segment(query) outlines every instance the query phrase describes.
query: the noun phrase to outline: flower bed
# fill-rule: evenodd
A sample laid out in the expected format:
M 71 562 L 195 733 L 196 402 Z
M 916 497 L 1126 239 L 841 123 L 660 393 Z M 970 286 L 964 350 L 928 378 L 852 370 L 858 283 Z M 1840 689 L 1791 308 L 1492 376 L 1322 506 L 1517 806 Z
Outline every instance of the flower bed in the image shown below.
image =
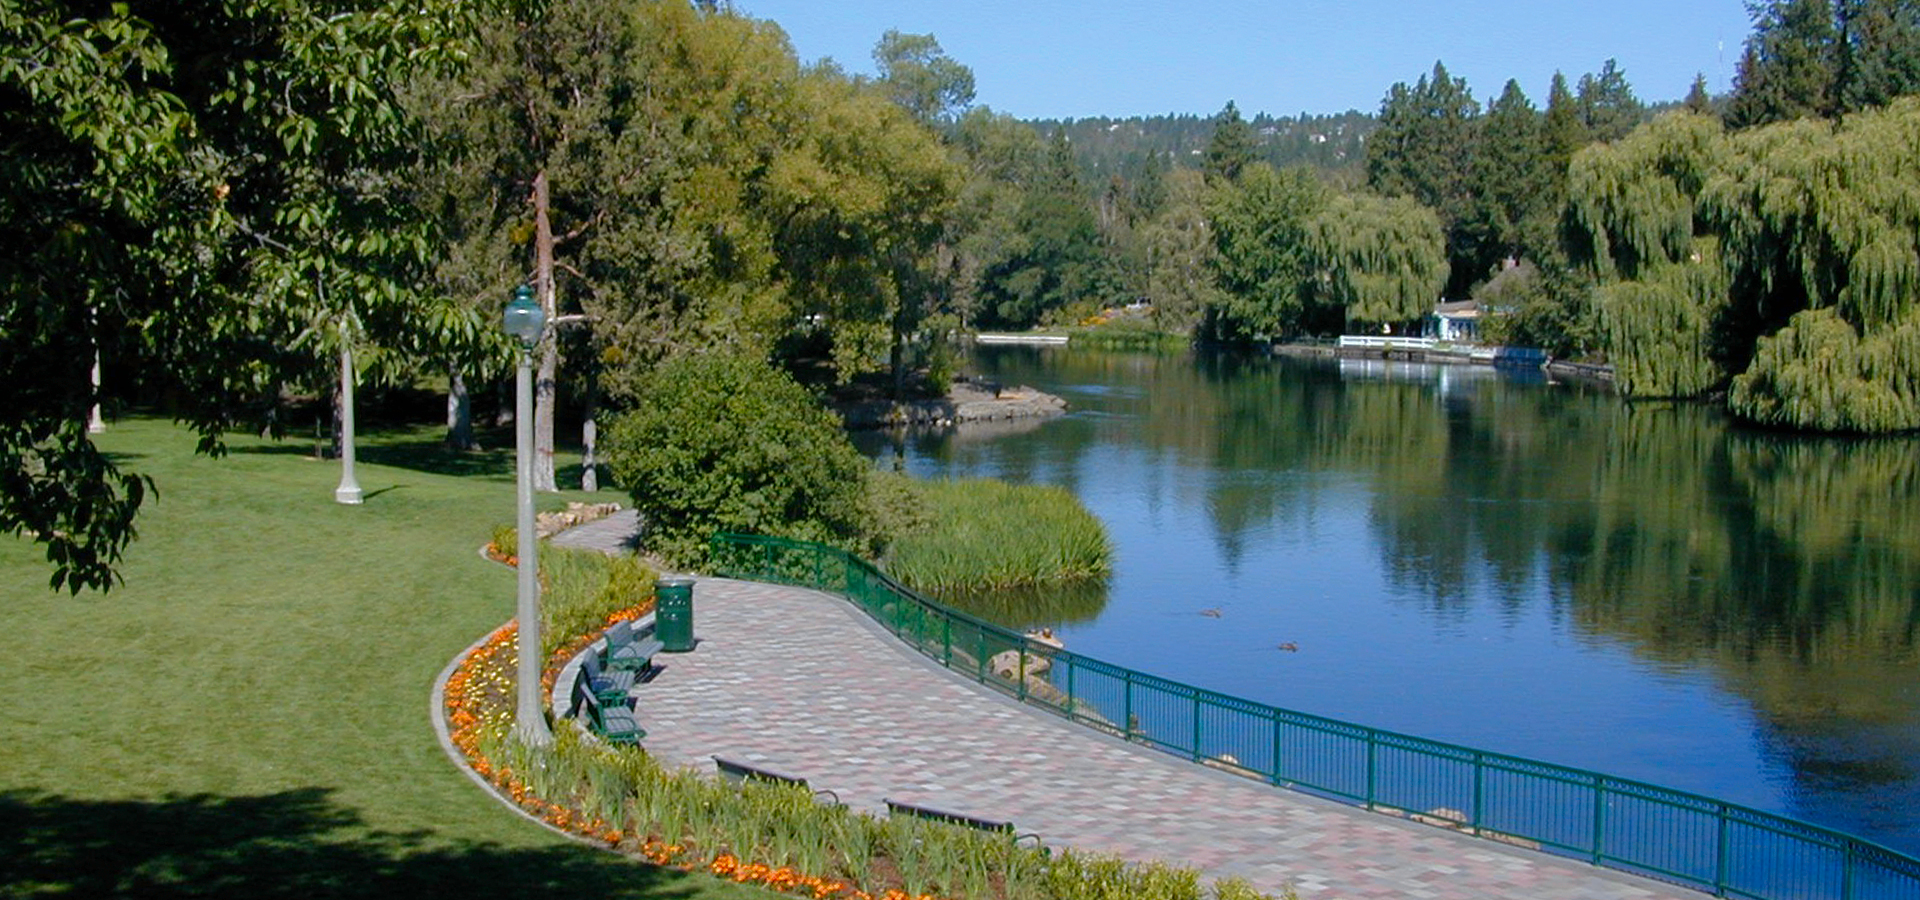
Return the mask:
M 517 624 L 496 629 L 457 665 L 445 684 L 444 710 L 453 746 L 502 797 L 553 827 L 662 866 L 705 871 L 719 877 L 813 900 L 935 900 L 962 896 L 990 900 L 1102 900 L 1148 896 L 1165 900 L 1256 900 L 1263 897 L 1240 880 L 1222 880 L 1206 890 L 1193 869 L 1017 846 L 1008 837 L 913 819 L 880 819 L 842 807 L 820 805 L 804 788 L 754 783 L 733 787 L 685 770 L 668 772 L 640 749 L 607 747 L 563 721 L 550 748 L 531 748 L 511 736 L 516 697 Z M 597 625 L 562 641 L 547 657 L 542 679 L 548 698 L 564 665 L 591 645 L 613 622 L 641 617 L 651 608 L 651 599 L 604 614 Z M 606 596 L 588 580 L 556 578 L 557 588 L 574 582 Z M 590 601 L 559 596 L 557 603 L 590 609 Z

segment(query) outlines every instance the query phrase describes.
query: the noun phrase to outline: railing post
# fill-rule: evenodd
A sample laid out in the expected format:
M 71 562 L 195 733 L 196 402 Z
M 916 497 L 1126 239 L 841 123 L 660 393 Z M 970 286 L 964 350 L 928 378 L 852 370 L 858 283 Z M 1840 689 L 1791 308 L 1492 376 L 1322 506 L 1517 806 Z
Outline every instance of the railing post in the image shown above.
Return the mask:
M 1070 719 L 1078 719 L 1077 697 L 1075 691 L 1075 673 L 1078 667 L 1073 664 L 1072 657 L 1066 657 L 1066 686 L 1065 690 L 1066 698 L 1066 710 Z M 1056 663 L 1062 658 L 1056 654 Z
M 1131 669 L 1123 669 L 1124 695 L 1124 734 L 1127 740 L 1132 741 L 1135 732 L 1136 720 L 1133 711 L 1133 685 Z
M 1714 881 L 1714 896 L 1725 897 L 1729 864 L 1730 842 L 1727 804 L 1717 804 L 1716 869 Z
M 976 682 L 984 684 L 986 680 L 987 663 L 986 654 L 986 640 L 985 629 L 976 626 L 974 630 L 976 637 Z
M 1854 892 L 1854 871 L 1856 858 L 1855 845 L 1851 839 L 1846 839 L 1843 845 L 1843 859 L 1841 900 L 1852 900 Z
M 952 615 L 942 615 L 942 666 L 950 669 L 952 660 L 951 629 Z
M 1375 797 L 1377 782 L 1377 733 L 1370 728 L 1365 731 L 1367 739 L 1365 805 L 1370 810 L 1375 807 Z
M 1016 688 L 1016 696 L 1023 704 L 1027 698 L 1027 685 L 1026 681 L 1027 657 L 1026 639 L 1022 638 L 1018 650 L 1018 680 Z
M 1273 730 L 1271 768 L 1271 782 L 1277 785 L 1281 783 L 1283 743 L 1282 719 L 1277 710 L 1272 710 Z
M 1201 751 L 1202 731 L 1201 702 L 1199 692 L 1195 691 L 1193 695 L 1193 703 L 1192 754 L 1194 761 L 1198 762 L 1204 757 Z
M 1597 774 L 1594 777 L 1594 816 L 1592 842 L 1592 863 L 1599 866 L 1604 854 L 1605 802 L 1605 778 Z
M 810 587 L 820 589 L 824 587 L 823 574 L 823 559 L 826 548 L 815 544 L 812 555 L 813 571 Z
M 1476 751 L 1472 755 L 1473 775 L 1473 793 L 1471 823 L 1477 835 L 1482 830 L 1484 785 L 1484 761 L 1482 752 Z

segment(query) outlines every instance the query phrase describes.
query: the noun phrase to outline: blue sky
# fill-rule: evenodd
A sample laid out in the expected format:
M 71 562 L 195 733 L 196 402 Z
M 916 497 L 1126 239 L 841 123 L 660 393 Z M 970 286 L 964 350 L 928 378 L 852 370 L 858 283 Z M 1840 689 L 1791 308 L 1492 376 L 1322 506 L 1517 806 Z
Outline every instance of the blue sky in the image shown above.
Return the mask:
M 978 102 L 1022 118 L 1150 115 L 1165 113 L 1213 114 L 1231 98 L 1246 113 L 1374 111 L 1393 82 L 1413 82 L 1441 59 L 1483 101 L 1496 97 L 1508 78 L 1518 78 L 1527 95 L 1543 107 L 1553 71 L 1565 71 L 1571 83 L 1614 57 L 1643 101 L 1673 100 L 1684 96 L 1696 72 L 1705 73 L 1714 92 L 1726 91 L 1750 25 L 1742 0 L 1663 0 L 1412 2 L 1397 0 L 1229 0 L 1179 4 L 1124 0 L 1067 3 L 1048 0 L 734 0 L 738 11 L 781 24 L 804 62 L 831 57 L 851 72 L 872 72 L 871 49 L 885 29 L 934 34 L 948 54 L 974 70 Z

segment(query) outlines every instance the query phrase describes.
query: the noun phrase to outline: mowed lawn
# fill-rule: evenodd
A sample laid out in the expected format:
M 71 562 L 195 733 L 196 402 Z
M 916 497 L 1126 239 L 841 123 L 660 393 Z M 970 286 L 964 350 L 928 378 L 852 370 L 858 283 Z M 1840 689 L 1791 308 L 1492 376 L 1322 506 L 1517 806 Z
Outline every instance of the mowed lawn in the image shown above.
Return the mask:
M 105 595 L 52 593 L 42 549 L 23 538 L 0 538 L 0 897 L 505 897 L 766 898 L 768 893 L 649 867 L 566 841 L 506 810 L 457 771 L 437 743 L 429 716 L 430 685 L 447 660 L 514 613 L 514 577 L 476 554 L 494 527 L 513 520 L 512 453 L 451 454 L 439 449 L 433 429 L 364 435 L 358 479 L 368 498 L 360 508 L 333 503 L 339 463 L 311 459 L 312 440 L 277 443 L 236 436 L 225 459 L 195 456 L 194 435 L 162 420 L 116 422 L 99 445 L 158 482 L 124 566 L 125 584 Z

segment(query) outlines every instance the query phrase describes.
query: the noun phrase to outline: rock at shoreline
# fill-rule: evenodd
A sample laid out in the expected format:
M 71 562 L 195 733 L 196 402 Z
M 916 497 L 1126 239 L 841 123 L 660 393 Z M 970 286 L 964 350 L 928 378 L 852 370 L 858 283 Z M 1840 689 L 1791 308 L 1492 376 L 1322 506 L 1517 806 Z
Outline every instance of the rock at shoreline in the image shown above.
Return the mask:
M 990 382 L 956 380 L 945 397 L 898 402 L 880 399 L 846 401 L 833 405 L 849 429 L 896 427 L 950 427 L 963 424 L 1041 418 L 1062 414 L 1066 409 L 1065 400 L 1027 386 L 1001 387 Z
M 535 533 L 541 538 L 547 538 L 566 530 L 606 517 L 623 509 L 618 503 L 590 504 L 570 501 L 565 511 L 541 513 L 536 517 Z

